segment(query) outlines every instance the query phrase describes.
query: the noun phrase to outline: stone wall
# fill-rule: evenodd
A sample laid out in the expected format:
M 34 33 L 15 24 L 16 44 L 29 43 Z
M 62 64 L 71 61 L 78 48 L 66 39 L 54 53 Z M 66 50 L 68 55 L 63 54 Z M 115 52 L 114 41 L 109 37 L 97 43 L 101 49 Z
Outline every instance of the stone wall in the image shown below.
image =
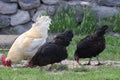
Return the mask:
M 0 26 L 0 34 L 4 33 L 5 34 L 6 34 L 11 31 L 9 30 L 11 29 L 15 30 L 17 34 L 21 34 L 22 33 L 30 28 L 31 28 L 31 24 L 35 21 L 37 16 L 41 15 L 47 12 L 49 15 L 54 16 L 56 12 L 58 9 L 69 5 L 70 6 L 77 6 L 78 10 L 76 16 L 77 22 L 79 22 L 82 20 L 78 18 L 82 18 L 80 14 L 83 9 L 87 6 L 91 8 L 90 9 L 96 12 L 98 18 L 103 18 L 116 14 L 120 13 L 119 12 L 120 4 L 120 0 L 0 0 L 0 24 L 3 26 Z M 89 3 L 86 3 L 87 2 Z

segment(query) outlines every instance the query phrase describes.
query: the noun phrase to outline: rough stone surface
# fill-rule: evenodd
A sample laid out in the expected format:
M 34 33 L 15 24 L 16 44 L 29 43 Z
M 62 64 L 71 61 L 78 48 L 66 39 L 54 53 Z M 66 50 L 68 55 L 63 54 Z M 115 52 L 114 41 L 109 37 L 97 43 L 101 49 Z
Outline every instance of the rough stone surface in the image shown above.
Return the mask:
M 48 4 L 53 5 L 54 4 L 58 4 L 60 0 L 43 0 L 41 1 L 45 4 Z
M 43 4 L 36 9 L 38 10 L 47 10 L 47 5 L 43 5 Z
M 9 16 L 1 15 L 0 16 L 0 25 L 3 25 L 0 27 L 6 27 L 10 25 L 10 17 Z
M 68 8 L 69 5 L 68 2 L 65 1 L 61 1 L 59 4 L 58 10 L 60 11 L 64 11 L 65 8 Z
M 1 48 L 0 49 L 2 48 L 6 50 L 9 50 L 15 40 L 18 36 L 19 35 L 0 35 L 1 39 L 0 37 L 0 44 Z M 0 54 L 1 54 L 1 53 L 0 52 Z M 1 64 L 1 63 L 0 62 L 0 64 Z
M 43 15 L 49 14 L 51 16 L 55 16 L 56 12 L 59 11 L 67 13 L 67 12 L 71 11 L 71 7 L 76 7 L 75 16 L 76 21 L 78 25 L 80 25 L 82 21 L 84 16 L 83 14 L 83 10 L 89 9 L 87 10 L 91 11 L 95 11 L 93 12 L 97 14 L 97 19 L 100 19 L 111 16 L 115 14 L 119 14 L 120 12 L 120 0 L 0 0 L 0 24 L 3 24 L 3 26 L 0 26 L 2 29 L 0 27 L 0 33 L 5 34 L 11 31 L 9 27 L 15 28 L 14 27 L 18 29 L 18 33 L 20 33 L 24 32 L 27 28 L 24 28 L 28 22 L 35 22 L 37 17 Z M 113 23 L 109 23 L 105 23 L 109 25 Z M 21 27 L 20 29 L 17 27 Z M 3 28 L 6 27 L 8 28 Z
M 10 2 L 17 2 L 17 0 L 0 0 L 1 1 L 9 3 Z
M 48 14 L 53 16 L 54 14 L 55 16 L 56 8 L 55 6 L 48 6 L 47 13 L 48 11 Z
M 34 17 L 32 16 L 36 13 L 37 9 L 30 9 L 29 11 L 30 17 Z
M 32 27 L 32 23 L 31 22 L 23 25 L 18 25 L 13 28 L 13 30 L 15 30 L 17 34 L 21 34 L 26 31 Z
M 81 1 L 69 1 L 68 4 L 73 6 L 80 5 Z
M 52 5 L 41 5 L 38 9 L 38 11 L 45 10 L 48 14 L 53 16 L 55 14 L 57 7 L 58 6 Z
M 99 0 L 98 4 L 100 5 L 114 7 L 112 6 L 119 7 L 120 7 L 120 0 Z
M 81 6 L 79 5 L 77 6 L 76 7 L 76 20 L 78 25 L 81 24 L 82 20 L 83 20 L 83 16 L 82 11 L 83 10 Z
M 25 10 L 30 9 L 36 8 L 40 6 L 40 0 L 18 0 L 18 2 L 21 8 Z
M 97 14 L 98 19 L 99 18 L 103 18 L 114 15 L 114 14 L 118 14 L 119 13 L 118 9 L 117 9 L 113 7 L 114 8 L 110 7 L 100 6 L 95 6 L 92 8 Z
M 38 10 L 34 15 L 32 19 L 32 21 L 34 21 L 35 22 L 38 16 L 41 16 L 46 14 L 48 12 L 45 10 Z
M 17 4 L 15 3 L 5 3 L 1 1 L 0 2 L 0 14 L 12 14 L 16 13 L 17 9 Z
M 28 12 L 29 11 L 25 11 L 19 10 L 15 15 L 11 16 L 11 25 L 13 26 L 26 23 L 29 21 L 30 21 L 30 16 Z
M 109 32 L 109 33 L 111 36 L 120 37 L 120 33 Z

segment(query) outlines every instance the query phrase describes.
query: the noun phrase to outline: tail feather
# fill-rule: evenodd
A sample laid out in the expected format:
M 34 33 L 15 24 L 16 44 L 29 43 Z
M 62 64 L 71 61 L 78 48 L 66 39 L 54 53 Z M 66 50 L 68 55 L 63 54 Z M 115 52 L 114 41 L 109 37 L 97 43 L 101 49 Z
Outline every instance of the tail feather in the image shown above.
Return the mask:
M 1 57 L 2 65 L 6 66 L 6 61 L 5 63 L 6 56 L 3 54 Z

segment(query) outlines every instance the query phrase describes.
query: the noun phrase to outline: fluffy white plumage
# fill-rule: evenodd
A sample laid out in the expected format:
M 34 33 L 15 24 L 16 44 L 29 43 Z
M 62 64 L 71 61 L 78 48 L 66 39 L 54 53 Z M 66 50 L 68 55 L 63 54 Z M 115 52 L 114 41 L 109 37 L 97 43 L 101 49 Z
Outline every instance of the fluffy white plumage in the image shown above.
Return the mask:
M 40 46 L 44 44 L 45 43 L 48 36 L 48 30 L 51 23 L 51 19 L 47 16 L 40 16 L 42 17 L 38 17 L 35 23 L 33 24 L 31 29 L 24 33 L 19 36 L 15 41 L 9 51 L 7 56 L 6 61 L 9 60 L 12 62 L 18 62 L 22 60 L 25 56 L 27 57 L 31 57 L 29 58 L 33 57 L 36 52 Z

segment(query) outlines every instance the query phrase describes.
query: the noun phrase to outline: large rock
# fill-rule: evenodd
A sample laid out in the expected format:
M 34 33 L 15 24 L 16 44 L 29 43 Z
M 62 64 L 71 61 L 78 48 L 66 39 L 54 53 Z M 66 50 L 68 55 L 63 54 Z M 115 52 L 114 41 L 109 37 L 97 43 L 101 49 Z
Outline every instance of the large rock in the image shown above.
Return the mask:
M 48 5 L 40 5 L 42 6 L 38 7 L 36 12 L 33 16 L 32 21 L 36 21 L 36 18 L 39 16 L 46 15 L 49 11 L 47 10 L 51 9 L 48 7 L 54 7 L 51 5 L 52 6 Z M 53 12 L 51 13 L 54 13 L 54 10 L 52 10 Z
M 107 17 L 114 15 L 119 13 L 119 10 L 114 7 L 110 7 L 100 6 L 93 6 L 92 9 L 94 11 L 97 13 L 97 17 L 101 19 Z
M 98 4 L 100 5 L 107 6 L 111 6 L 111 7 L 115 6 L 116 7 L 120 7 L 120 0 L 99 0 Z
M 37 10 L 39 11 L 37 12 L 42 12 L 43 15 L 44 12 L 47 13 L 52 16 L 56 13 L 57 6 L 53 5 L 41 5 Z
M 23 25 L 20 25 L 14 26 L 13 30 L 15 30 L 17 34 L 21 34 L 30 29 L 31 28 L 33 23 L 30 22 Z
M 18 2 L 21 8 L 25 10 L 27 9 L 31 9 L 36 8 L 40 6 L 40 0 L 18 0 Z
M 38 17 L 46 14 L 48 12 L 45 10 L 38 10 L 33 16 L 32 21 L 35 22 L 37 18 Z
M 32 16 L 36 13 L 37 9 L 30 9 L 29 11 L 28 9 L 30 16 L 30 17 L 34 17 Z
M 80 5 L 81 1 L 69 1 L 68 4 L 72 6 Z
M 4 30 L 0 30 L 0 35 L 8 35 L 10 33 L 5 30 L 3 31 Z
M 58 4 L 60 0 L 43 0 L 41 1 L 45 4 L 48 4 L 53 5 L 54 4 Z
M 84 0 L 85 1 L 70 1 L 67 3 L 71 6 L 77 6 L 81 5 L 83 8 L 90 7 L 91 7 L 91 3 Z
M 54 6 L 47 6 L 47 12 L 48 14 L 53 16 L 54 15 L 55 15 L 56 10 L 56 6 L 52 5 Z
M 16 25 L 27 23 L 29 20 L 30 22 L 30 16 L 28 12 L 29 11 L 25 11 L 19 10 L 16 14 L 11 16 L 11 25 L 15 26 Z
M 10 17 L 9 16 L 1 15 L 0 16 L 0 23 L 1 27 L 6 27 L 10 25 Z
M 79 6 L 76 6 L 76 20 L 78 25 L 81 24 L 81 23 L 83 19 L 83 15 L 84 17 L 83 13 L 83 9 L 81 5 L 77 5 Z
M 0 2 L 0 14 L 12 14 L 16 13 L 17 9 L 17 4 L 15 3 L 5 3 L 1 1 Z
M 38 10 L 47 10 L 47 5 L 42 4 L 41 6 L 36 9 Z
M 17 2 L 17 0 L 0 0 L 1 1 L 9 3 L 10 2 Z

